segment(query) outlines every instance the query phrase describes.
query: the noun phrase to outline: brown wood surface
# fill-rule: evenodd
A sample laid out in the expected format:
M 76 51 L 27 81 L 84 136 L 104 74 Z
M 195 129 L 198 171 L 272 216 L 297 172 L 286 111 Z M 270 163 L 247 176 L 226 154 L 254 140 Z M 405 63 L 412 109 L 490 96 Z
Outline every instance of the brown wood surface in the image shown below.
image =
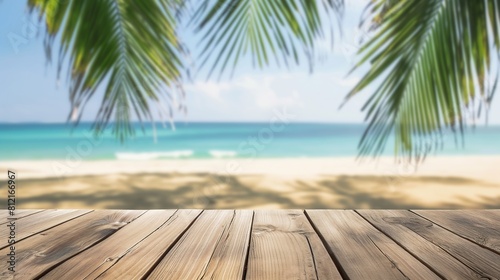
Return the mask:
M 97 278 L 99 279 L 140 279 L 147 274 L 171 247 L 199 215 L 203 211 L 199 210 L 178 210 L 169 220 L 149 236 L 133 247 L 121 257 L 112 261 L 114 265 L 109 268 Z
M 418 234 L 430 242 L 443 249 L 451 255 L 474 270 L 485 278 L 496 279 L 500 279 L 500 255 L 484 248 L 461 237 L 456 234 L 450 232 L 439 226 L 408 211 L 401 211 L 398 217 L 403 217 L 409 220 L 411 219 L 411 222 L 405 224 L 406 227 Z
M 17 264 L 19 272 L 16 279 L 31 279 L 42 276 L 53 267 L 61 263 L 112 234 L 144 213 L 144 211 L 122 210 L 95 210 L 95 211 L 71 220 L 58 226 L 35 235 L 16 243 L 17 257 Z M 0 250 L 0 254 L 4 256 L 8 253 L 8 248 Z M 8 271 L 5 268 L 0 276 L 9 275 Z M 67 278 L 58 278 L 61 279 L 69 279 Z
M 91 210 L 49 210 L 41 212 L 26 217 L 16 222 L 16 241 L 18 242 L 28 237 L 53 227 L 80 216 L 85 214 L 91 212 Z M 2 230 L 0 233 L 0 249 L 4 248 L 8 246 L 8 240 L 9 230 Z M 7 227 L 4 224 L 3 227 Z
M 329 257 L 327 251 L 322 245 L 314 230 L 301 210 L 257 210 L 254 215 L 254 221 L 251 238 L 248 264 L 247 279 L 342 279 L 333 262 Z M 313 246 L 317 251 L 313 253 L 312 248 Z
M 13 211 L 15 212 L 14 216 L 10 216 L 8 211 L 1 211 L 0 214 L 0 225 L 2 225 L 8 223 L 10 219 L 14 219 L 18 220 L 31 215 L 44 211 L 46 211 L 42 209 L 21 209 Z
M 457 279 L 491 279 L 491 275 L 498 275 L 492 279 L 497 279 L 500 272 L 497 268 L 500 264 L 500 261 L 495 264 L 493 261 L 498 260 L 500 256 L 454 234 L 449 232 L 418 216 L 406 210 L 381 210 L 377 211 L 365 210 L 359 210 L 359 213 L 363 216 L 377 228 L 385 233 L 417 257 L 428 265 L 434 268 L 436 272 L 446 278 Z M 484 259 L 492 256 L 491 260 Z M 464 256 L 471 253 L 470 257 Z M 473 260 L 474 257 L 478 258 Z
M 167 275 L 169 279 L 202 279 L 208 265 L 211 260 L 214 251 L 219 243 L 226 235 L 235 216 L 234 210 L 206 210 L 199 216 L 195 222 L 154 269 L 147 279 L 166 279 Z
M 415 210 L 414 212 L 423 217 L 465 238 L 494 251 L 500 254 L 500 211 L 492 210 L 438 210 Z
M 369 224 L 355 212 L 351 210 L 338 211 L 334 212 L 326 210 L 306 210 L 307 214 L 334 256 L 344 271 L 350 278 L 357 279 L 439 279 L 439 277 L 382 233 Z
M 236 210 L 234 217 L 228 229 L 221 238 L 206 268 L 202 279 L 243 279 L 245 265 L 248 249 L 253 216 L 253 211 L 249 210 Z
M 74 279 L 83 278 L 94 279 L 124 256 L 129 250 L 156 230 L 170 218 L 175 212 L 175 210 L 149 210 L 122 229 L 116 232 L 112 238 L 108 238 L 81 253 L 58 266 L 43 277 L 45 279 Z
M 40 210 L 24 210 L 16 210 L 16 274 L 7 270 L 7 256 L 11 248 L 4 246 L 0 251 L 2 266 L 0 279 L 237 279 L 495 279 L 500 279 L 500 256 L 498 252 L 500 231 L 500 210 L 262 210 Z M 7 243 L 7 233 L 2 232 L 2 242 Z M 5 220 L 8 214 L 4 209 L 0 213 Z

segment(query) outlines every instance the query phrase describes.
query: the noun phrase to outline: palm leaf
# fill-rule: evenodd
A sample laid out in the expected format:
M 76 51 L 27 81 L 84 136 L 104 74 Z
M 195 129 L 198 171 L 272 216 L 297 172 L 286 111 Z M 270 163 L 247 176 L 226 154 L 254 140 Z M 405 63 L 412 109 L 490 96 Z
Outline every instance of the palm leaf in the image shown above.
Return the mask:
M 360 142 L 360 155 L 378 155 L 383 151 L 390 133 L 395 133 L 395 156 L 419 160 L 441 143 L 443 132 L 448 129 L 463 135 L 464 128 L 482 107 L 490 105 L 498 75 L 494 70 L 493 60 L 498 59 L 500 36 L 500 5 L 498 1 L 412 0 L 400 1 L 372 0 L 369 16 L 374 30 L 373 38 L 366 42 L 360 50 L 361 57 L 354 70 L 369 62 L 370 68 L 348 95 L 347 100 L 356 95 L 368 86 L 379 82 L 378 86 L 364 106 L 369 124 Z
M 182 46 L 178 40 L 176 33 L 175 5 L 179 4 L 181 0 L 173 1 L 145 0 L 137 1 L 110 0 L 86 1 L 41 0 L 28 0 L 29 7 L 40 15 L 46 24 L 47 33 L 44 41 L 49 60 L 51 59 L 54 42 L 57 36 L 60 43 L 58 72 L 61 72 L 63 62 L 69 62 L 68 76 L 70 83 L 70 100 L 78 123 L 87 101 L 93 97 L 98 88 L 102 88 L 105 93 L 93 127 L 98 132 L 102 131 L 110 121 L 114 121 L 114 131 L 121 140 L 134 132 L 131 122 L 134 115 L 140 120 L 153 119 L 151 103 L 172 105 L 172 94 L 182 78 L 183 63 L 182 58 Z
M 200 55 L 201 66 L 210 65 L 209 78 L 217 69 L 220 77 L 228 66 L 234 70 L 242 56 L 248 52 L 252 54 L 253 64 L 262 67 L 270 64 L 272 58 L 278 66 L 282 63 L 289 65 L 290 59 L 298 64 L 302 53 L 309 58 L 311 63 L 314 57 L 317 40 L 324 35 L 325 19 L 334 14 L 340 17 L 343 10 L 343 0 L 243 0 L 237 1 L 227 0 L 205 1 L 196 10 L 192 20 L 196 25 L 196 31 L 203 34 L 200 44 L 203 48 Z

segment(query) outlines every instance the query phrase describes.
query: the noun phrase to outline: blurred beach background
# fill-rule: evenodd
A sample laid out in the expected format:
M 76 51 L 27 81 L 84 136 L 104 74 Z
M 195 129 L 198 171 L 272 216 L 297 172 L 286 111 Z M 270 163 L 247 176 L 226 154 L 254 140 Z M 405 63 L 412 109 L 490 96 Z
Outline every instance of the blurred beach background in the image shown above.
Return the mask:
M 158 128 L 155 134 L 151 125 L 145 125 L 142 133 L 122 144 L 110 133 L 94 139 L 89 122 L 73 128 L 65 124 L 1 124 L 0 147 L 0 169 L 4 174 L 8 168 L 18 173 L 18 205 L 23 208 L 112 208 L 116 209 L 185 208 L 265 208 L 476 208 L 496 208 L 500 199 L 500 179 L 498 175 L 500 163 L 500 126 L 481 126 L 468 130 L 466 142 L 450 133 L 442 136 L 443 148 L 438 155 L 432 154 L 419 166 L 396 161 L 389 150 L 378 159 L 356 159 L 358 142 L 364 128 L 361 124 L 297 123 L 284 122 L 276 118 L 273 122 L 247 123 L 176 123 L 174 128 Z

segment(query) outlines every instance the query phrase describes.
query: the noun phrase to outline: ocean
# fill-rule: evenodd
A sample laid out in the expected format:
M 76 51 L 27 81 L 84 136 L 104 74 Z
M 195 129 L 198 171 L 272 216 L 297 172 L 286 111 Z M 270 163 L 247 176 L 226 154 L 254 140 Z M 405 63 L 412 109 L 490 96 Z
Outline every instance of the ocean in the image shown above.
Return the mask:
M 157 125 L 155 134 L 151 124 L 144 124 L 144 133 L 139 124 L 135 124 L 136 130 L 135 136 L 122 143 L 108 130 L 98 139 L 93 137 L 90 123 L 83 123 L 72 129 L 68 124 L 0 124 L 0 160 L 31 160 L 60 159 L 76 157 L 83 160 L 102 160 L 106 159 L 127 160 L 213 158 L 261 158 L 348 157 L 357 155 L 357 146 L 366 125 L 358 124 L 297 123 L 282 124 L 256 123 L 177 123 L 174 128 Z M 465 135 L 465 146 L 451 134 L 444 135 L 444 147 L 433 154 L 440 155 L 481 155 L 500 154 L 500 126 L 479 126 L 474 129 L 469 129 Z M 393 155 L 393 140 L 390 138 L 383 155 Z

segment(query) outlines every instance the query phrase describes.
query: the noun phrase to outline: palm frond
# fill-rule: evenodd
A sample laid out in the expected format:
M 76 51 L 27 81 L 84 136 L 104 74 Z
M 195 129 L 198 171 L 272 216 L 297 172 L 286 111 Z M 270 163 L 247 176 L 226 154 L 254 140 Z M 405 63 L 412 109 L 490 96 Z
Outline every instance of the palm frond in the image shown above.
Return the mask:
M 252 54 L 253 64 L 262 67 L 270 64 L 273 58 L 278 66 L 282 63 L 288 65 L 291 60 L 298 63 L 302 54 L 309 58 L 310 62 L 314 57 L 317 39 L 324 36 L 325 18 L 329 18 L 333 14 L 340 17 L 343 10 L 343 0 L 244 0 L 237 1 L 227 0 L 205 0 L 194 13 L 193 20 L 196 26 L 196 31 L 203 34 L 201 41 L 203 48 L 200 55 L 201 67 L 209 63 L 210 67 L 209 76 L 218 69 L 220 77 L 228 66 L 234 70 L 240 58 L 248 52 Z
M 491 101 L 498 76 L 494 69 L 500 46 L 500 3 L 496 1 L 415 0 L 395 1 L 377 0 L 372 2 L 370 15 L 374 30 L 373 38 L 366 42 L 360 50 L 361 57 L 354 70 L 366 63 L 370 63 L 370 68 L 348 95 L 348 100 L 367 87 L 380 81 L 380 84 L 363 107 L 369 124 L 360 142 L 360 155 L 379 155 L 383 150 L 391 133 L 395 135 L 395 156 L 419 160 L 439 144 L 443 130 L 450 129 L 463 136 L 463 129 L 469 123 L 468 116 L 475 116 L 482 106 L 488 106 Z
M 182 55 L 182 47 L 176 34 L 175 6 L 180 0 L 171 1 L 151 0 L 132 1 L 114 0 L 86 1 L 44 0 L 28 0 L 29 7 L 45 21 L 47 32 L 44 42 L 48 58 L 51 59 L 55 38 L 60 42 L 58 71 L 61 72 L 63 61 L 69 61 L 70 100 L 79 121 L 85 104 L 95 93 L 98 88 L 104 88 L 104 96 L 93 127 L 98 132 L 102 131 L 110 121 L 114 122 L 114 131 L 121 140 L 134 132 L 131 122 L 134 115 L 140 120 L 147 119 L 152 120 L 153 116 L 150 103 L 173 103 L 169 99 L 182 77 L 181 72 L 183 68 Z

